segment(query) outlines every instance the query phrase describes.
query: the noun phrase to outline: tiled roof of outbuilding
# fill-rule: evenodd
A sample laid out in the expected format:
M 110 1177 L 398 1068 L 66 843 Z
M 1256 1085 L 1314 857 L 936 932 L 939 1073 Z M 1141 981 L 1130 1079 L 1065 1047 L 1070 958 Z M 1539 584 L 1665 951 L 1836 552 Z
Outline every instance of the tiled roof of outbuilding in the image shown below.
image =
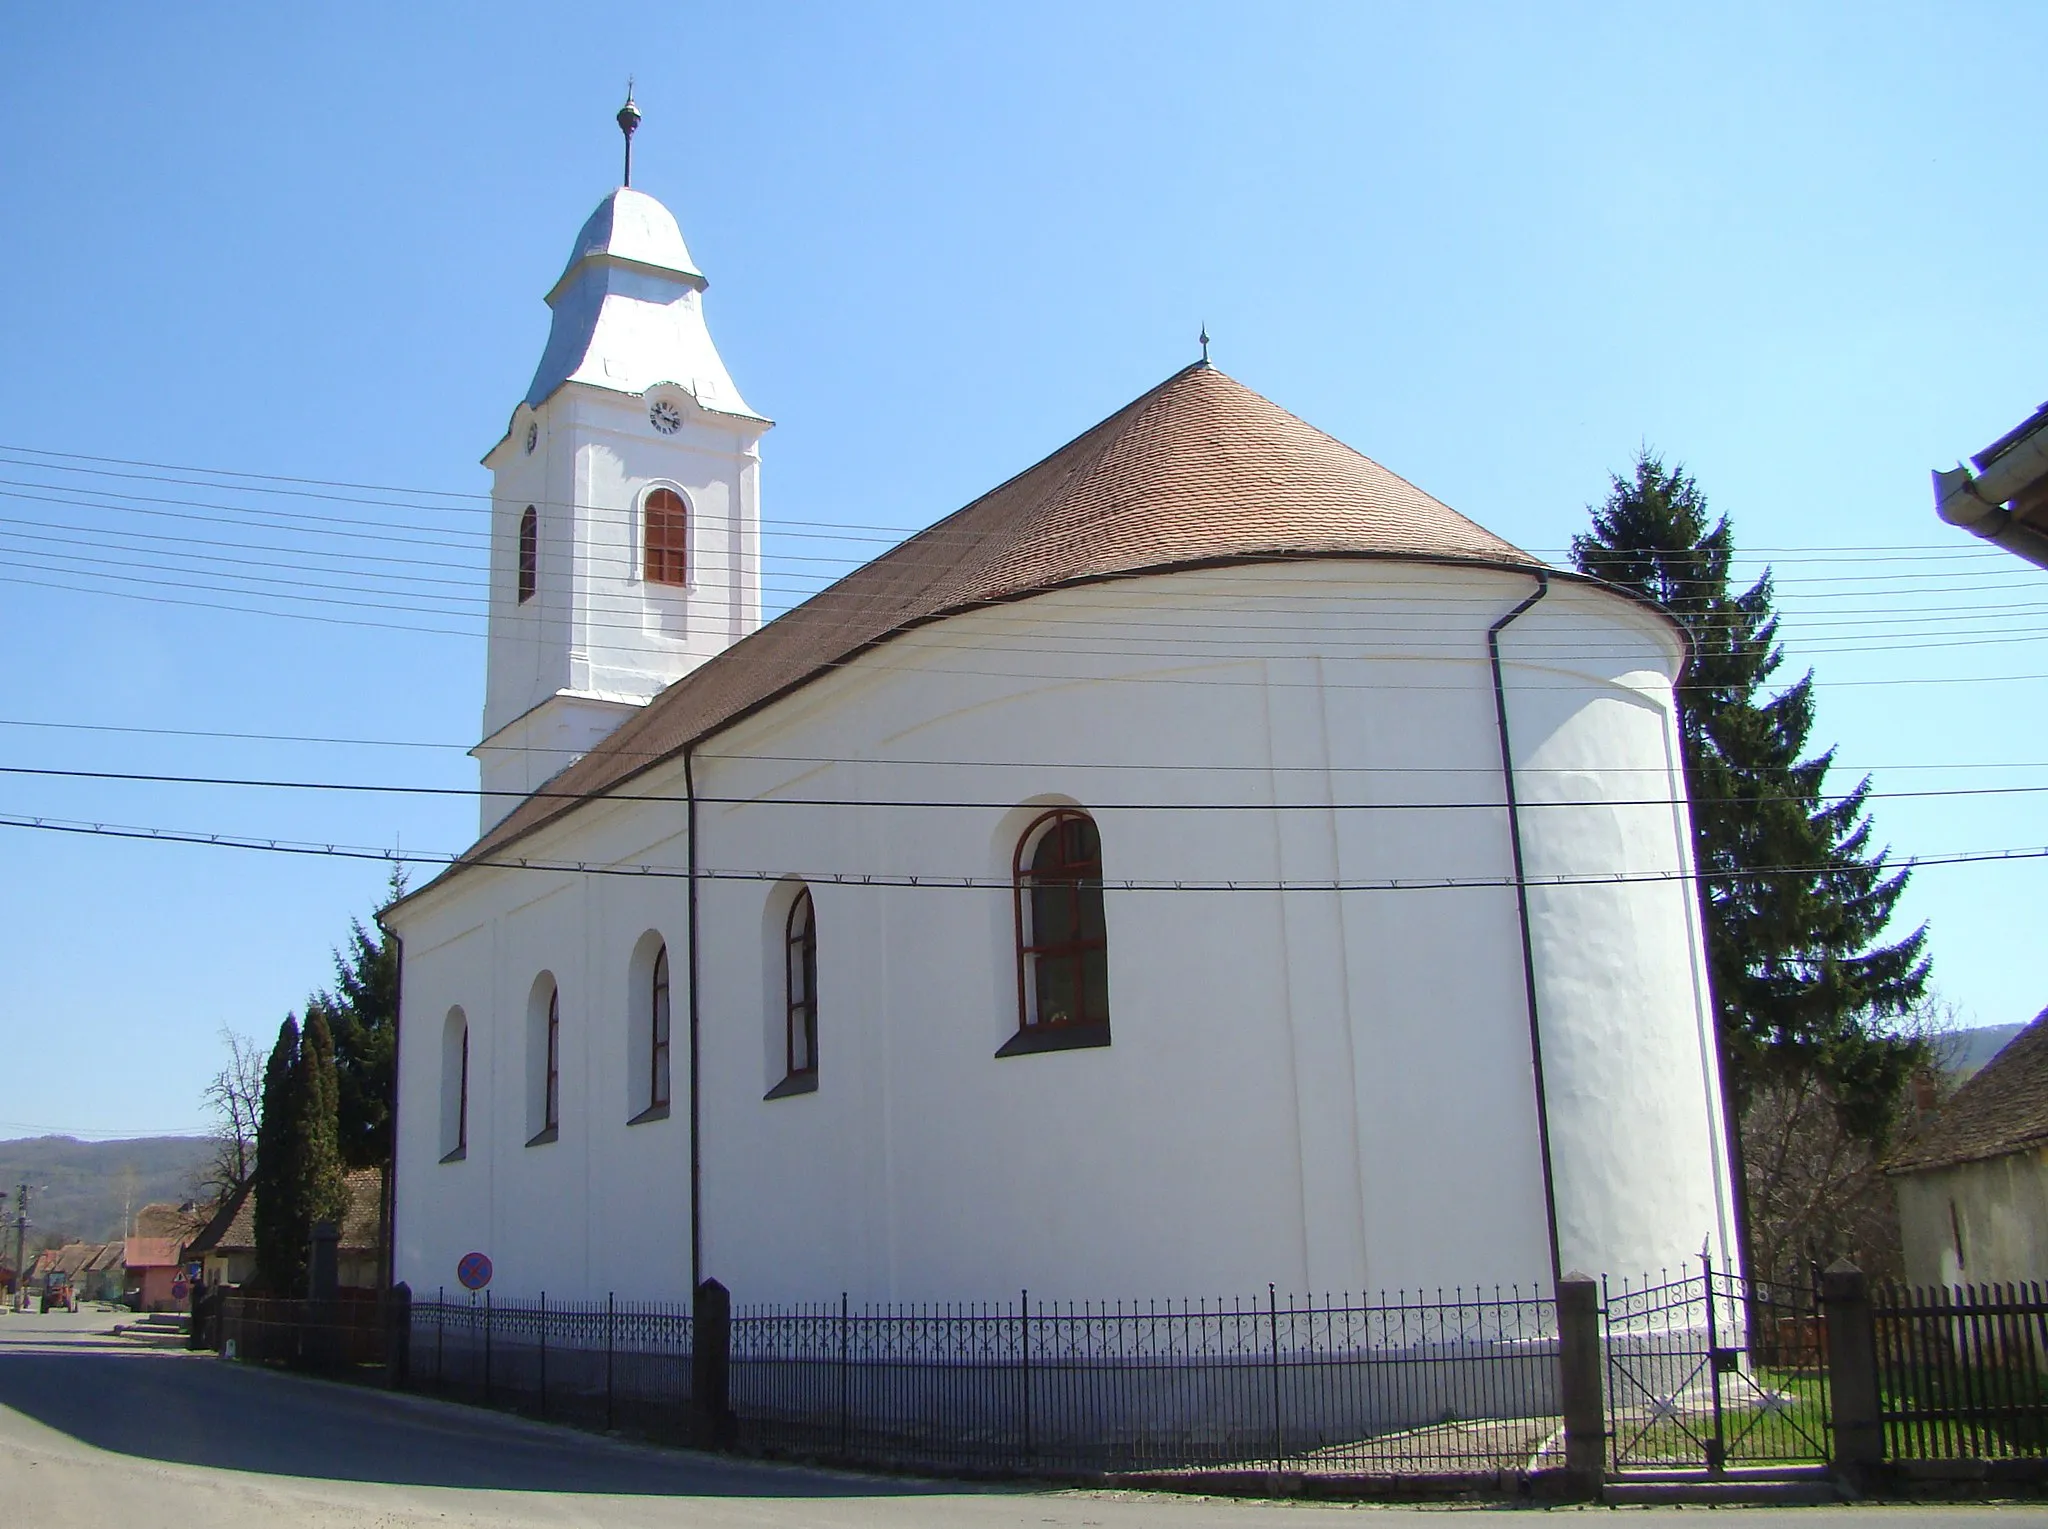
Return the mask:
M 181 1261 L 182 1239 L 175 1237 L 153 1237 L 137 1236 L 126 1239 L 124 1257 L 125 1266 L 130 1270 L 178 1265 Z
M 379 1247 L 380 1179 L 376 1168 L 350 1170 L 343 1180 L 350 1200 L 341 1225 L 340 1250 L 374 1250 Z M 193 1253 L 225 1254 L 255 1250 L 254 1225 L 256 1198 L 252 1185 L 225 1204 L 188 1249 Z
M 818 593 L 676 682 L 482 838 L 466 858 L 484 857 L 588 799 L 611 791 L 638 773 L 907 628 L 962 611 L 1072 584 L 1205 564 L 1313 557 L 1375 557 L 1538 570 L 1545 565 L 1364 456 L 1205 363 L 1177 373 L 1039 463 Z
M 2048 1011 L 2043 1012 L 1958 1089 L 1936 1117 L 1907 1141 L 1885 1166 L 1894 1173 L 1953 1166 L 2048 1144 Z

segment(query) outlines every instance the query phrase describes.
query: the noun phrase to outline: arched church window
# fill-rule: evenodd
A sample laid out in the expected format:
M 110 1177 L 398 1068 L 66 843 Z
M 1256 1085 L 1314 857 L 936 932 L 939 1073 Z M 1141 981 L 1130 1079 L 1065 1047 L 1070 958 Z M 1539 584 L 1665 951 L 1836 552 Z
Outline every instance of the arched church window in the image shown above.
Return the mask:
M 469 1039 L 466 1018 L 460 1006 L 450 1010 L 444 1023 L 442 1080 L 442 1162 L 459 1161 L 466 1157 L 469 1071 Z
M 520 604 L 532 599 L 537 587 L 538 541 L 537 508 L 529 505 L 522 514 L 519 525 L 517 587 L 517 599 Z
M 528 1147 L 554 1142 L 558 1137 L 560 1118 L 561 1015 L 559 987 L 549 973 L 538 979 L 529 1002 L 528 1077 Z
M 559 990 L 555 989 L 550 995 L 546 1019 L 546 1069 L 544 1107 L 544 1129 L 551 1132 L 559 1127 L 560 1077 L 560 1029 Z
M 1102 883 L 1102 857 L 1098 827 L 1085 812 L 1060 807 L 1035 818 L 1020 838 L 1012 861 L 1018 961 L 1019 1030 L 996 1055 L 1106 1045 L 1110 1043 L 1106 927 Z
M 649 1109 L 665 1108 L 670 1103 L 670 1039 L 671 1029 L 669 961 L 667 949 L 664 944 L 655 958 L 651 979 L 650 1070 Z
M 784 1037 L 786 1070 L 784 1079 L 766 1096 L 771 1099 L 816 1090 L 818 1066 L 817 1001 L 817 942 L 814 904 L 808 888 L 800 888 L 790 905 L 784 925 L 783 956 Z
M 686 538 L 688 509 L 683 497 L 672 489 L 655 488 L 646 495 L 643 508 L 644 579 L 650 583 L 682 585 L 687 582 Z

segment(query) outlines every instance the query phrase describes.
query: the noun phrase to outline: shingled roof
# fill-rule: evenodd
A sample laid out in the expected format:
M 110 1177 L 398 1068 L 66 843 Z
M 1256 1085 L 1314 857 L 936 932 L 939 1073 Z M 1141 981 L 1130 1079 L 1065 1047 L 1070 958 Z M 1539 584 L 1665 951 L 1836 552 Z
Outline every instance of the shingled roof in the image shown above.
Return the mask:
M 813 596 L 677 681 L 483 837 L 464 859 L 482 858 L 775 699 L 910 627 L 974 608 L 1072 584 L 1191 566 L 1310 557 L 1372 557 L 1536 570 L 1544 565 L 1376 463 L 1204 363 L 1182 370 L 1031 468 Z
M 1954 1166 L 2048 1144 L 2048 1011 L 2044 1011 L 1962 1086 L 1934 1118 L 1902 1146 L 1886 1166 L 1893 1173 Z

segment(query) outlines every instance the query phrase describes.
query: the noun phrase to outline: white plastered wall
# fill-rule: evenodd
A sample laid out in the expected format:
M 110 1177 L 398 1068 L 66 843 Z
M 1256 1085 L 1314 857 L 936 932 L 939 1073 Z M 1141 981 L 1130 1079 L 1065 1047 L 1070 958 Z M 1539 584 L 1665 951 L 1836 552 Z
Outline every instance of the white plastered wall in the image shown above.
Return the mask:
M 914 630 L 706 742 L 697 769 L 701 805 L 702 865 L 701 883 L 705 1268 L 746 1300 L 855 1298 L 1135 1297 L 1542 1281 L 1549 1268 L 1527 1023 L 1485 629 L 1531 589 L 1526 576 L 1398 563 L 1314 562 L 1197 571 L 1063 591 Z M 404 906 L 407 1019 L 402 1060 L 398 1268 L 419 1288 L 474 1245 L 492 1253 L 506 1291 L 687 1293 L 685 890 L 680 881 L 479 870 Z M 1723 1186 L 1695 915 L 1679 883 L 1635 882 L 1532 898 L 1566 1264 L 1619 1270 L 1680 1257 L 1720 1231 Z M 1676 640 L 1622 600 L 1560 582 L 1504 639 L 1522 796 L 1586 804 L 1531 809 L 1524 825 L 1532 875 L 1617 856 L 1631 874 L 1673 868 L 1685 855 L 1669 712 Z M 1017 1021 L 1012 906 L 1007 889 L 836 885 L 831 874 L 1006 879 L 1014 836 L 1035 805 L 1065 800 L 1095 814 L 1106 860 L 1112 1046 L 996 1059 Z M 776 878 L 808 874 L 818 915 L 821 1067 L 817 1092 L 764 1101 L 779 1075 Z M 669 1121 L 626 1128 L 626 971 L 645 928 L 669 930 L 674 972 L 677 1108 Z M 590 807 L 522 842 L 526 855 L 681 869 L 679 802 Z M 559 1143 L 521 1146 L 516 1028 L 534 973 L 546 966 L 563 982 L 563 1124 Z M 474 1084 L 469 1159 L 437 1165 L 431 1120 L 439 1015 L 460 1002 L 472 1021 L 472 1074 L 493 1079 L 488 1125 Z M 1399 890 L 1126 891 L 1122 879 L 1405 883 Z M 670 764 L 631 789 L 680 797 L 681 770 Z M 843 799 L 861 806 L 758 805 L 773 796 Z M 1255 810 L 1166 811 L 1178 802 Z

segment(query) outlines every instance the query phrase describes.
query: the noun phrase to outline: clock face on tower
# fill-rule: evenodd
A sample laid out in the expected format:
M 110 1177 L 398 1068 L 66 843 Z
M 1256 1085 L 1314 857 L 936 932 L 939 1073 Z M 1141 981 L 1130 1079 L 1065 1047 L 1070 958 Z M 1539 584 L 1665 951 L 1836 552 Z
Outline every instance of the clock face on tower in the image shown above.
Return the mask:
M 664 399 L 655 402 L 650 408 L 649 415 L 650 421 L 656 430 L 665 435 L 672 435 L 681 427 L 682 419 L 680 411 L 673 402 Z

